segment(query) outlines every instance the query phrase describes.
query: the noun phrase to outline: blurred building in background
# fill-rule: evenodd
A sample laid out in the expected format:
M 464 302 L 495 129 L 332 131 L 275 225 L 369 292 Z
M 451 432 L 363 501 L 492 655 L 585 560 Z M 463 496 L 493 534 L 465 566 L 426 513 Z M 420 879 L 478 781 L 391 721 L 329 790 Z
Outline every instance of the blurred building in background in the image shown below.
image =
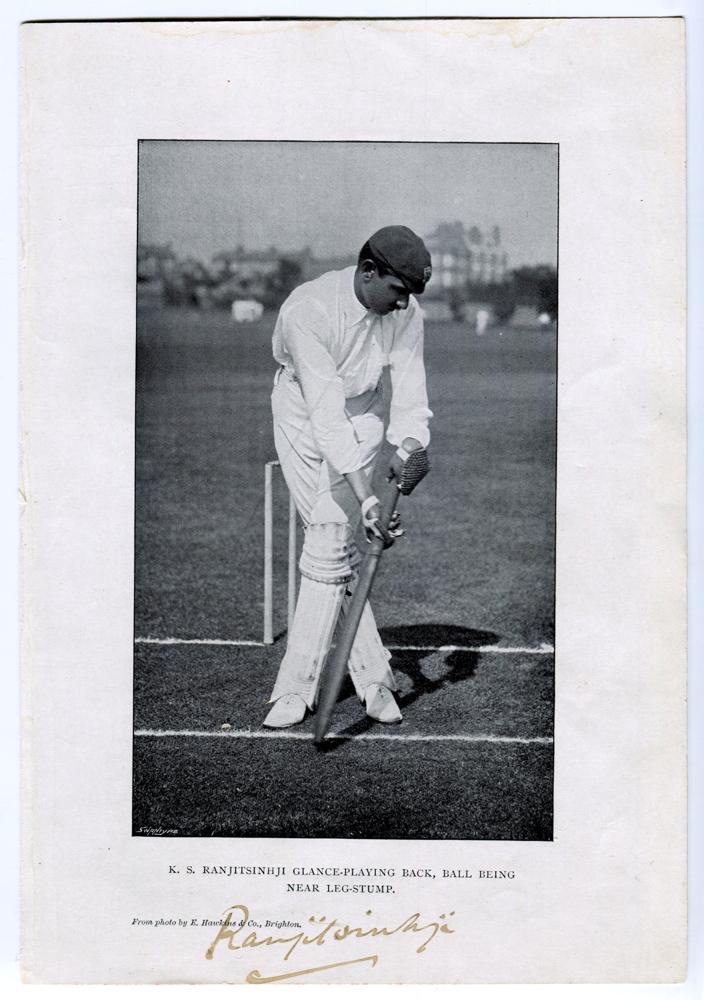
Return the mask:
M 508 271 L 508 255 L 502 247 L 499 227 L 495 225 L 487 235 L 476 226 L 467 227 L 460 221 L 440 223 L 433 232 L 424 238 L 433 261 L 433 276 L 430 283 L 435 287 L 446 290 L 459 289 L 470 283 L 484 285 L 501 283 L 506 278 Z
M 218 308 L 231 310 L 235 302 L 259 303 L 264 310 L 277 309 L 295 287 L 328 271 L 340 269 L 356 263 L 357 253 L 328 257 L 316 257 L 309 246 L 295 252 L 282 252 L 273 245 L 264 250 L 249 250 L 242 245 L 216 253 L 207 264 L 192 257 L 179 259 L 170 245 L 139 244 L 137 256 L 138 302 L 142 304 L 188 306 L 204 309 Z M 554 268 L 542 265 L 509 270 L 508 253 L 503 249 L 499 227 L 495 226 L 486 232 L 458 221 L 440 222 L 432 233 L 424 237 L 432 258 L 433 274 L 420 303 L 428 319 L 464 321 L 476 326 L 479 315 L 489 315 L 492 323 L 509 321 L 518 307 L 526 307 L 553 323 L 557 314 L 557 275 Z
M 177 265 L 177 258 L 170 244 L 161 245 L 155 244 L 139 244 L 137 255 L 137 281 L 161 280 L 167 274 L 173 272 Z
M 138 299 L 140 303 L 150 302 L 159 303 L 164 299 L 165 295 L 166 282 L 176 269 L 178 265 L 177 259 L 170 245 L 146 244 L 139 244 L 137 255 L 137 287 Z

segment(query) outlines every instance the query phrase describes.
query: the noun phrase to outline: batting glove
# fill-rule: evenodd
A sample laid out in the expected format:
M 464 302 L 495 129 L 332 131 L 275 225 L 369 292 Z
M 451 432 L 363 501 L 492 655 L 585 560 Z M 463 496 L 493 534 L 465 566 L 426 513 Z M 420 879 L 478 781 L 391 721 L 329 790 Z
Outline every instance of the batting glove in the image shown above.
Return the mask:
M 404 466 L 410 454 L 420 448 L 419 443 L 413 439 L 403 439 L 409 442 L 409 451 L 403 445 L 399 446 L 391 458 L 389 462 L 387 481 L 393 479 L 400 480 Z M 419 447 L 410 447 L 411 443 Z

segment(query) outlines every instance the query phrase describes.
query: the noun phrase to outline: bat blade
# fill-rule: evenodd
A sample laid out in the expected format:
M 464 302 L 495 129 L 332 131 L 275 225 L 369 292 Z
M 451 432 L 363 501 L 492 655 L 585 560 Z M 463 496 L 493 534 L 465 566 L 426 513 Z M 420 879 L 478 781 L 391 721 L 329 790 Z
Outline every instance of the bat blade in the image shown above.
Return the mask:
M 384 546 L 382 539 L 373 537 L 369 543 L 361 566 L 358 580 L 335 648 L 324 668 L 321 683 L 321 694 L 314 727 L 314 744 L 319 747 L 324 741 L 346 672 L 348 662 L 365 605 L 370 593 Z M 408 495 L 427 474 L 430 467 L 427 452 L 423 449 L 411 453 L 406 460 L 399 479 L 390 482 L 383 499 L 380 520 L 383 527 L 387 529 L 397 507 L 401 495 Z
M 383 540 L 373 537 L 369 544 L 361 565 L 358 580 L 335 648 L 324 668 L 320 701 L 316 715 L 314 730 L 314 743 L 319 746 L 324 740 L 329 727 L 331 717 L 346 673 L 347 665 L 365 605 L 370 593 L 380 558 L 384 548 Z M 383 526 L 387 528 L 396 508 L 400 492 L 394 481 L 389 487 L 384 498 L 380 519 Z

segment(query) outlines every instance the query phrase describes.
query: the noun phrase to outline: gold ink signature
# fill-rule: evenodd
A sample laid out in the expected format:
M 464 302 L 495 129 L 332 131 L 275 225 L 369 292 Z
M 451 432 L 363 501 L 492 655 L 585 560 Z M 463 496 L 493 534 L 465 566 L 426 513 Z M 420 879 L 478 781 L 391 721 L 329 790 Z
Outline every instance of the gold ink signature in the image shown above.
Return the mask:
M 246 976 L 246 982 L 252 984 L 264 984 L 278 982 L 295 977 L 349 965 L 353 965 L 366 962 L 370 962 L 375 967 L 379 959 L 377 955 L 369 955 L 361 958 L 318 966 L 277 975 L 264 977 L 258 970 L 253 970 Z
M 221 944 L 231 951 L 277 946 L 284 947 L 282 960 L 287 962 L 299 947 L 314 945 L 318 947 L 349 939 L 384 938 L 407 934 L 425 936 L 415 950 L 417 954 L 423 954 L 437 935 L 455 933 L 445 922 L 455 913 L 441 914 L 438 919 L 424 922 L 419 912 L 412 913 L 397 924 L 390 926 L 355 926 L 334 918 L 310 916 L 308 922 L 315 927 L 308 933 L 302 930 L 288 936 L 273 936 L 269 934 L 259 937 L 256 931 L 247 929 L 250 924 L 250 909 L 244 904 L 233 904 L 224 911 L 224 919 L 205 954 L 206 960 L 212 960 L 216 951 Z M 264 976 L 257 968 L 248 973 L 246 979 L 247 983 L 270 983 L 343 966 L 365 963 L 375 966 L 379 960 L 379 954 L 371 954 L 362 957 L 308 967 L 303 969 Z M 367 910 L 365 916 L 370 917 L 373 911 Z

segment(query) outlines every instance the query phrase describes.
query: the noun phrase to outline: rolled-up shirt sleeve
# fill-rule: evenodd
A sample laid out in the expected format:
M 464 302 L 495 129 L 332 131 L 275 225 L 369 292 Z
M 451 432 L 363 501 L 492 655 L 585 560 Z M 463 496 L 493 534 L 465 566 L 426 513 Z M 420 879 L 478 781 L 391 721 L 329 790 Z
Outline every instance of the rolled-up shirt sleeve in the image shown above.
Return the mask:
M 428 405 L 423 349 L 424 334 L 422 313 L 417 303 L 413 303 L 404 316 L 405 324 L 396 332 L 389 354 L 392 393 L 387 439 L 392 445 L 399 446 L 407 436 L 418 440 L 423 448 L 427 447 L 430 439 L 429 421 L 433 415 Z
M 295 370 L 308 411 L 314 440 L 324 458 L 341 475 L 364 467 L 364 456 L 345 408 L 346 398 L 342 379 L 337 373 L 336 366 L 327 345 L 329 321 L 324 309 L 314 301 L 300 303 L 286 311 L 282 324 L 283 344 L 293 360 Z

